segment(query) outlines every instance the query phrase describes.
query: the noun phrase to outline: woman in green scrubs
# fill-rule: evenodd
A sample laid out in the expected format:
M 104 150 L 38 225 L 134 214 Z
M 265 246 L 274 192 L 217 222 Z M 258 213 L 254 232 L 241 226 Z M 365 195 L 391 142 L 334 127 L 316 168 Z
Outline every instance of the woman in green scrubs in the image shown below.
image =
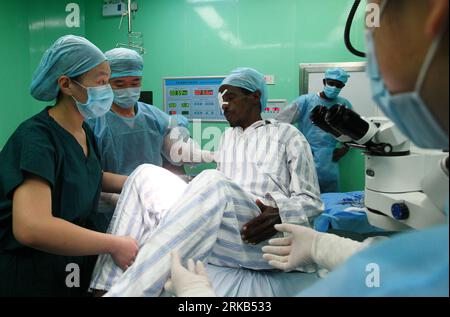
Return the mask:
M 96 209 L 101 191 L 120 194 L 127 177 L 105 173 L 101 170 L 99 154 L 93 134 L 83 120 L 104 115 L 111 108 L 113 93 L 108 83 L 111 71 L 105 56 L 98 48 L 84 38 L 73 36 L 65 36 L 57 41 L 44 55 L 33 79 L 31 90 L 32 96 L 41 101 L 56 101 L 55 105 L 47 108 L 21 125 L 11 137 L 0 153 L 0 296 L 83 296 L 87 294 L 88 287 L 97 254 L 110 254 L 118 266 L 125 270 L 133 263 L 138 251 L 137 242 L 128 237 L 117 237 L 102 233 L 106 228 L 96 223 Z

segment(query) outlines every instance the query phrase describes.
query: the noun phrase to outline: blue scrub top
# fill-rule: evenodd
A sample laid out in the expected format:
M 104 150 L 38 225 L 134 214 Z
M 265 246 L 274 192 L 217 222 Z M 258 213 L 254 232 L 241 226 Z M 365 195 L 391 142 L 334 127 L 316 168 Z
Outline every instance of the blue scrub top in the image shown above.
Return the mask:
M 310 117 L 311 113 L 316 106 L 321 105 L 326 106 L 328 109 L 337 104 L 342 104 L 352 109 L 351 103 L 346 99 L 339 97 L 332 101 L 321 98 L 318 94 L 310 94 L 301 96 L 294 102 L 298 108 L 298 114 L 293 124 L 297 124 L 299 129 L 310 143 L 314 159 L 319 180 L 320 187 L 322 193 L 330 193 L 339 191 L 339 164 L 332 161 L 333 153 L 337 146 L 338 142 L 334 137 L 318 128 L 311 122 Z
M 109 172 L 117 174 L 129 176 L 137 167 L 143 164 L 152 164 L 158 166 L 162 166 L 163 160 L 161 153 L 163 146 L 163 142 L 169 128 L 170 116 L 153 106 L 144 103 L 138 102 L 136 106 L 136 116 L 133 118 L 124 118 L 111 111 L 101 118 L 86 121 L 94 132 L 98 145 L 100 153 L 102 166 L 105 172 Z
M 449 226 L 447 224 L 427 230 L 401 234 L 389 240 L 374 245 L 352 257 L 349 261 L 318 283 L 298 295 L 304 297 L 382 297 L 419 296 L 424 297 L 449 296 Z

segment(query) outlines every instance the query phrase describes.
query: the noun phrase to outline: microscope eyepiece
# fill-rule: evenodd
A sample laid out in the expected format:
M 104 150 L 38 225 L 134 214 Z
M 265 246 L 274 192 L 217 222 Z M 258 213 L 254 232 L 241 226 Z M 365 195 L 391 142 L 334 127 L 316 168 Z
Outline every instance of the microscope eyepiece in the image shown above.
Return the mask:
M 335 105 L 328 110 L 325 119 L 326 123 L 334 129 L 340 133 L 349 137 L 353 140 L 357 141 L 365 139 L 369 142 L 373 135 L 368 140 L 367 136 L 371 131 L 371 125 L 359 115 L 355 112 L 348 108 L 342 105 Z
M 338 138 L 342 136 L 342 135 L 343 134 L 336 130 L 332 127 L 326 122 L 326 116 L 328 112 L 328 108 L 324 106 L 320 106 L 315 107 L 311 113 L 310 118 L 313 124 L 320 128 L 322 130 L 333 135 L 334 137 Z

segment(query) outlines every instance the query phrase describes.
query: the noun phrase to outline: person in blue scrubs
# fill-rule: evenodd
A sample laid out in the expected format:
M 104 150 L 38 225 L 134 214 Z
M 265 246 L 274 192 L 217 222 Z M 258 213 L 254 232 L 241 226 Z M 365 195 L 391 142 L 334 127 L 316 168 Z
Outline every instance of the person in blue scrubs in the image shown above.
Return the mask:
M 139 102 L 141 92 L 143 71 L 144 64 L 143 59 L 137 52 L 124 48 L 116 48 L 105 53 L 111 67 L 111 76 L 110 83 L 114 92 L 114 101 L 111 109 L 104 116 L 87 121 L 93 130 L 98 143 L 102 166 L 105 171 L 117 174 L 129 176 L 139 165 L 150 164 L 162 167 L 165 158 L 170 161 L 170 157 L 164 156 L 163 148 L 164 142 L 172 127 L 188 127 L 188 119 L 182 116 L 170 116 L 154 106 Z
M 448 149 L 449 115 L 449 0 L 428 0 L 373 0 L 368 2 L 381 6 L 381 27 L 367 29 L 368 71 L 371 80 L 374 99 L 386 114 L 412 142 L 424 148 L 439 149 Z M 273 266 L 287 271 L 307 263 L 327 264 L 332 271 L 326 278 L 302 292 L 297 296 L 383 296 L 387 297 L 408 296 L 449 296 L 449 229 L 447 204 L 446 214 L 447 221 L 431 228 L 399 234 L 385 241 L 369 245 L 327 234 L 319 233 L 311 229 L 293 225 L 279 225 L 276 229 L 292 236 L 282 239 L 276 239 L 270 242 L 271 246 L 264 248 L 264 257 Z M 195 295 L 203 294 L 211 297 L 211 288 L 201 266 L 190 264 L 189 271 L 179 265 L 179 261 L 175 256 L 172 271 L 172 287 L 177 294 L 189 295 L 191 289 Z M 448 176 L 449 163 L 448 157 L 445 165 Z
M 84 121 L 89 118 L 101 116 L 110 109 L 114 93 L 109 85 L 110 67 L 104 54 L 85 38 L 69 35 L 58 39 L 45 53 L 33 77 L 30 93 L 36 100 L 55 103 L 20 125 L 0 153 L 0 297 L 86 296 L 97 254 L 110 254 L 121 268 L 125 269 L 133 263 L 138 251 L 138 245 L 134 239 L 127 237 L 117 237 L 99 232 L 95 219 L 95 211 L 102 188 L 105 192 L 120 193 L 127 177 L 102 172 L 99 153 L 93 133 Z
M 295 100 L 291 105 L 278 115 L 277 119 L 278 121 L 297 125 L 299 129 L 305 136 L 311 146 L 322 193 L 333 193 L 339 191 L 339 182 L 340 178 L 338 162 L 348 153 L 348 147 L 343 147 L 337 148 L 339 142 L 332 136 L 323 131 L 312 123 L 310 119 L 311 113 L 316 106 L 321 105 L 331 108 L 333 105 L 340 104 L 352 108 L 351 103 L 346 99 L 339 96 L 342 90 L 346 85 L 351 76 L 341 68 L 331 68 L 326 71 L 324 81 L 323 79 L 324 88 L 323 92 L 304 95 Z

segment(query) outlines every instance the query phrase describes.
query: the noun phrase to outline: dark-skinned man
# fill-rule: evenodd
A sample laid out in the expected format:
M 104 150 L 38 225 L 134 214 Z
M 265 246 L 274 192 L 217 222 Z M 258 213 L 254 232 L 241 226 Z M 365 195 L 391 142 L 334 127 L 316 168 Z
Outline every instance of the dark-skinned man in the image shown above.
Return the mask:
M 278 223 L 285 222 L 305 222 L 295 218 L 301 216 L 300 212 L 304 202 L 319 201 L 319 194 L 314 166 L 311 157 L 311 151 L 303 135 L 290 126 L 273 121 L 262 120 L 261 113 L 267 102 L 267 89 L 263 75 L 252 69 L 242 68 L 234 71 L 224 82 L 220 89 L 223 99 L 222 106 L 225 116 L 231 127 L 223 136 L 218 161 L 218 169 L 248 192 L 257 197 L 256 202 L 262 214 L 242 227 L 243 242 L 257 244 L 272 237 L 276 232 L 273 226 Z M 289 213 L 293 214 L 293 218 L 285 216 Z M 280 209 L 282 213 L 280 218 Z
M 217 157 L 218 170 L 205 171 L 188 185 L 181 184 L 168 172 L 154 166 L 141 166 L 130 178 L 128 185 L 132 189 L 120 201 L 112 226 L 114 235 L 122 235 L 126 232 L 140 242 L 141 250 L 135 263 L 123 274 L 108 257 L 100 258 L 91 288 L 109 291 L 107 296 L 160 296 L 170 271 L 171 252 L 178 252 L 183 259 L 193 258 L 203 260 L 216 267 L 246 269 L 252 272 L 272 269 L 262 257 L 261 247 L 268 244 L 267 240 L 277 235 L 274 225 L 284 223 L 303 225 L 309 227 L 312 219 L 323 210 L 318 182 L 310 147 L 303 135 L 291 125 L 271 120 L 262 120 L 261 111 L 267 102 L 267 87 L 263 75 L 253 69 L 239 68 L 227 77 L 220 88 L 220 101 L 225 115 L 231 126 L 222 137 Z M 165 202 L 156 204 L 155 200 L 169 196 Z M 144 231 L 139 229 L 140 218 L 146 227 Z M 158 205 L 165 205 L 164 210 L 158 211 Z M 137 228 L 135 233 L 128 229 L 133 226 Z M 145 219 L 157 219 L 153 223 Z

